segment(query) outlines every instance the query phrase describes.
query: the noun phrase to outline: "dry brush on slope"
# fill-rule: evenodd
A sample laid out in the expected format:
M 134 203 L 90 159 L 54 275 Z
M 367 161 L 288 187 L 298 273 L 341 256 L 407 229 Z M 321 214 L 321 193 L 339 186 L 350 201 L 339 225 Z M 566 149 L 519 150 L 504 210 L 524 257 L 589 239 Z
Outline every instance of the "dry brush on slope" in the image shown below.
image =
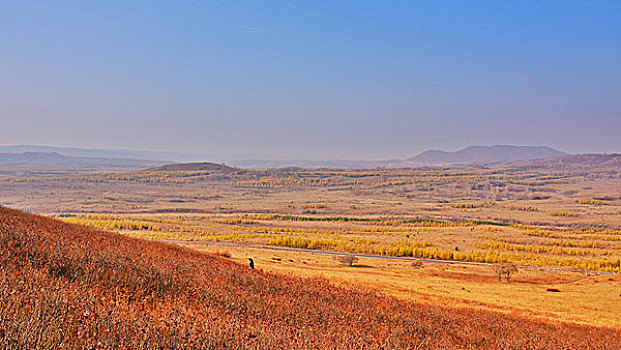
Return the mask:
M 131 348 L 136 349 L 293 349 L 476 349 L 578 349 L 585 348 L 614 349 L 621 341 L 621 332 L 617 330 L 561 324 L 550 324 L 488 312 L 447 309 L 417 304 L 354 289 L 337 287 L 322 279 L 311 280 L 278 275 L 248 268 L 217 256 L 202 254 L 173 246 L 126 237 L 0 207 L 0 348 L 61 349 Z

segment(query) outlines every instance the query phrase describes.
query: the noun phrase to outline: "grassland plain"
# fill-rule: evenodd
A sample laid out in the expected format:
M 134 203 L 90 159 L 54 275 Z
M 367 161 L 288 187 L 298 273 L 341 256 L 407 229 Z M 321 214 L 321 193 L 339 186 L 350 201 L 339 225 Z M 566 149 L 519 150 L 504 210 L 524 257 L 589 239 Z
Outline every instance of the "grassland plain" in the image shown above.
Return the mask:
M 312 214 L 338 216 L 414 216 L 433 219 L 460 220 L 484 220 L 540 226 L 554 226 L 604 228 L 621 228 L 620 208 L 621 204 L 621 181 L 618 168 L 594 168 L 586 170 L 558 170 L 522 168 L 483 169 L 479 168 L 366 170 L 353 171 L 288 169 L 266 170 L 238 170 L 234 172 L 197 171 L 142 172 L 71 175 L 37 174 L 0 176 L 0 189 L 3 195 L 2 203 L 16 208 L 42 213 L 100 213 L 119 214 L 142 213 L 265 213 L 293 215 Z
M 227 259 L 165 244 L 135 239 L 0 207 L 0 301 L 0 346 L 11 349 L 28 348 L 32 349 L 137 348 L 149 349 L 172 348 L 326 349 L 616 349 L 621 341 L 621 332 L 617 329 L 544 322 L 479 310 L 451 309 L 409 302 L 356 288 L 335 285 L 322 278 L 304 279 L 251 269 Z
M 85 173 L 81 175 L 21 173 L 0 177 L 1 204 L 33 212 L 48 214 L 69 222 L 120 233 L 127 236 L 187 245 L 193 248 L 217 252 L 226 244 L 235 244 L 229 251 L 240 261 L 256 253 L 258 265 L 270 271 L 305 276 L 325 276 L 333 283 L 353 283 L 404 299 L 432 305 L 449 305 L 521 315 L 530 319 L 562 321 L 619 328 L 620 298 L 618 275 L 601 276 L 521 269 L 511 284 L 498 283 L 490 267 L 462 267 L 429 264 L 417 269 L 408 264 L 386 263 L 364 260 L 362 265 L 344 271 L 333 261 L 314 260 L 292 263 L 280 255 L 270 256 L 267 250 L 257 251 L 256 246 L 288 247 L 394 256 L 447 259 L 460 262 L 513 263 L 530 267 L 538 266 L 618 273 L 621 265 L 621 173 L 616 166 L 559 164 L 499 168 L 455 168 L 344 170 L 278 169 L 274 170 L 186 171 L 111 173 Z M 559 289 L 561 293 L 546 292 L 548 288 Z
M 176 240 L 250 243 L 299 248 L 329 250 L 342 252 L 488 263 L 512 263 L 522 265 L 614 272 L 621 272 L 621 230 L 605 229 L 545 229 L 527 225 L 509 224 L 487 221 L 448 221 L 412 218 L 390 218 L 364 217 L 261 214 L 161 215 L 77 215 L 65 214 L 60 216 L 64 221 L 120 232 L 137 237 L 164 240 Z

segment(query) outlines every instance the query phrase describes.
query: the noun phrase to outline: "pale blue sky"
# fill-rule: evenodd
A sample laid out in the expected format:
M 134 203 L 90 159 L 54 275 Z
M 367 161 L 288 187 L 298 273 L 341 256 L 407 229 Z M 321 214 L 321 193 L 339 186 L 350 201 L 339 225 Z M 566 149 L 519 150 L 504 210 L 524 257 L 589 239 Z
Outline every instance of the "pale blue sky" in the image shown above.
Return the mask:
M 408 157 L 430 148 L 453 150 L 470 145 L 493 144 L 549 145 L 570 152 L 621 152 L 621 1 L 497 1 L 3 1 L 0 6 L 0 144 L 44 144 L 70 146 L 165 150 L 281 158 L 285 157 L 371 159 Z

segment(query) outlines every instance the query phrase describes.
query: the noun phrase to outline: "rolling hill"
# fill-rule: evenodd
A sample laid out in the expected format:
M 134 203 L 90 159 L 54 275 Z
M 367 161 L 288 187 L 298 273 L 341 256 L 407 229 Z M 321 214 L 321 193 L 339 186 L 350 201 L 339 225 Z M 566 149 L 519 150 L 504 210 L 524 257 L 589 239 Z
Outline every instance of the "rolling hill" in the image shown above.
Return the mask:
M 620 330 L 563 324 L 552 324 L 490 312 L 444 308 L 404 301 L 353 288 L 338 287 L 323 279 L 306 279 L 263 272 L 259 260 L 257 271 L 218 256 L 205 254 L 161 243 L 130 238 L 117 234 L 64 223 L 53 219 L 0 207 L 0 348 L 7 349 L 137 349 L 467 349 L 616 349 L 621 342 Z
M 461 150 L 453 152 L 449 152 L 438 150 L 432 150 L 426 151 L 414 157 L 407 159 L 406 162 L 419 165 L 435 165 L 474 164 L 481 165 L 500 162 L 510 162 L 537 159 L 555 156 L 565 155 L 565 153 L 546 146 L 524 146 L 502 145 L 496 145 L 492 146 L 470 146 Z

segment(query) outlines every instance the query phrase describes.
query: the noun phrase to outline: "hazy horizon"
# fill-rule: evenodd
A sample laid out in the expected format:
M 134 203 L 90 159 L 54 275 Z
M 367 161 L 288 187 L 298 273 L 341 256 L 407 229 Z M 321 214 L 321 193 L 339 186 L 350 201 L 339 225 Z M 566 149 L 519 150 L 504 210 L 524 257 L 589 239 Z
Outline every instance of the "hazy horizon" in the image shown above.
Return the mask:
M 403 2 L 385 3 L 340 1 L 284 2 L 114 2 L 96 3 L 35 1 L 0 4 L 0 37 L 7 48 L 0 56 L 0 143 L 4 145 L 28 144 L 86 148 L 176 152 L 277 159 L 339 159 L 372 160 L 410 157 L 430 149 L 454 151 L 470 146 L 498 144 L 548 146 L 570 153 L 621 153 L 621 16 L 621 4 L 613 1 L 585 2 Z
M 573 153 L 545 145 L 511 145 L 507 144 L 485 145 L 470 145 L 453 150 L 439 149 L 428 149 L 403 157 L 392 157 L 371 159 L 363 158 L 342 158 L 331 156 L 290 157 L 273 154 L 250 153 L 216 154 L 151 149 L 101 148 L 48 145 L 23 144 L 19 145 L 8 145 L 0 144 L 0 153 L 5 152 L 17 153 L 30 152 L 55 152 L 70 156 L 88 156 L 101 157 L 139 159 L 153 159 L 185 162 L 183 161 L 202 162 L 259 161 L 273 162 L 290 161 L 331 161 L 378 162 L 395 160 L 402 161 L 415 157 L 429 151 L 445 151 L 449 153 L 464 150 L 470 147 L 512 146 L 521 147 L 548 147 L 554 150 L 570 154 L 585 154 L 583 153 Z M 619 154 L 620 152 L 590 152 L 592 153 Z M 87 151 L 86 155 L 79 151 Z M 170 157 L 166 158 L 167 153 Z M 148 158 L 150 153 L 152 157 Z M 11 148 L 11 150 L 4 149 Z

